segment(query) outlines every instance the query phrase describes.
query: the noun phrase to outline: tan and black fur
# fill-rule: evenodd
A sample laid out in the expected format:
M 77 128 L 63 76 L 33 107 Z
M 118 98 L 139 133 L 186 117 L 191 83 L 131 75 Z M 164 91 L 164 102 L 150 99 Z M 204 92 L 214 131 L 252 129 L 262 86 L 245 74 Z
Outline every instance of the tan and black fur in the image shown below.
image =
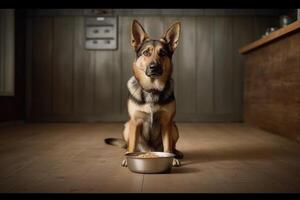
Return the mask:
M 176 158 L 182 158 L 183 154 L 176 149 L 176 144 L 179 137 L 177 126 L 173 121 L 176 111 L 176 103 L 174 95 L 174 85 L 172 77 L 172 56 L 178 44 L 180 32 L 180 23 L 176 22 L 170 26 L 160 40 L 150 39 L 142 26 L 138 21 L 134 20 L 132 24 L 132 33 L 131 44 L 136 53 L 136 58 L 133 64 L 132 69 L 133 75 L 127 83 L 127 87 L 129 92 L 128 107 L 128 111 L 130 118 L 126 124 L 123 133 L 123 139 L 119 139 L 109 138 L 105 139 L 106 143 L 126 148 L 128 152 L 144 151 L 158 151 L 171 152 L 176 155 L 173 165 L 178 167 L 180 163 Z M 126 166 L 126 159 L 121 165 Z

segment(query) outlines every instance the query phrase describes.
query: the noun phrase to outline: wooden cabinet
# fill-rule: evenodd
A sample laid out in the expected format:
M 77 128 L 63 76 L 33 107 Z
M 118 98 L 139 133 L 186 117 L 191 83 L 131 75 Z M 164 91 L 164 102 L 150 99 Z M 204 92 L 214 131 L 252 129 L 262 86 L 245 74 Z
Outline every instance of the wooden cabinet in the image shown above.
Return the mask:
M 85 20 L 85 48 L 89 50 L 116 50 L 117 48 L 118 37 L 117 39 L 118 32 L 117 21 L 117 17 L 105 17 L 101 16 L 103 17 L 86 17 Z
M 246 55 L 245 71 L 244 104 L 244 118 L 246 122 L 262 128 L 269 131 L 289 137 L 300 142 L 300 20 L 284 28 L 277 30 L 266 37 L 252 43 L 240 49 L 240 52 Z

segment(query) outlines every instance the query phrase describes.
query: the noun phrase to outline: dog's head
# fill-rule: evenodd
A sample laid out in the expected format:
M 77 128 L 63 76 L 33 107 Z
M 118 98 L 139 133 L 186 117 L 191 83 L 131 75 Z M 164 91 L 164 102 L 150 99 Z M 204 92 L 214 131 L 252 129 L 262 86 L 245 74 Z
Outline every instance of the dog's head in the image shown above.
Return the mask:
M 132 24 L 132 31 L 131 44 L 134 49 L 136 53 L 136 58 L 133 64 L 133 73 L 136 78 L 139 82 L 143 89 L 147 91 L 162 91 L 164 88 L 166 83 L 171 76 L 172 72 L 172 56 L 178 44 L 179 37 L 180 33 L 180 22 L 176 22 L 171 25 L 159 40 L 150 39 L 148 35 L 142 26 L 138 21 L 134 20 Z

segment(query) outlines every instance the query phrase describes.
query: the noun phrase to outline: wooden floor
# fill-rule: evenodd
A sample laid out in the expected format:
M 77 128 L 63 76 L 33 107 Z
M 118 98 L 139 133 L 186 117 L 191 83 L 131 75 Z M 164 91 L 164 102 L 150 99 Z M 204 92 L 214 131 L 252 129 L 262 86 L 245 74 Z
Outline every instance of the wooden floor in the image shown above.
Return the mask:
M 0 127 L 0 192 L 127 192 L 211 192 L 216 193 L 225 192 L 300 192 L 300 145 L 279 136 L 239 123 L 195 123 L 191 124 L 183 123 L 178 124 L 181 137 L 177 147 L 184 152 L 185 157 L 182 162 L 183 166 L 178 168 L 174 168 L 171 174 L 144 175 L 132 173 L 128 169 L 120 166 L 125 151 L 116 147 L 105 145 L 102 140 L 106 137 L 120 137 L 123 128 L 123 124 L 103 123 L 84 123 L 80 124 L 64 123 L 51 123 L 47 124 L 23 124 L 12 126 Z

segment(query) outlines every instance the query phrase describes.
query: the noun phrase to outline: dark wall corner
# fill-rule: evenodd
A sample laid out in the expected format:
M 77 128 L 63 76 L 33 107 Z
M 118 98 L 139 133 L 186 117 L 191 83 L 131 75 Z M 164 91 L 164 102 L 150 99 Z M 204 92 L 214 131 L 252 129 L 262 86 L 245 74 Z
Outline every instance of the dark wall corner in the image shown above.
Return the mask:
M 25 10 L 15 10 L 15 96 L 0 96 L 0 122 L 8 121 L 25 120 L 25 40 L 26 34 L 24 34 L 26 29 L 26 25 Z

